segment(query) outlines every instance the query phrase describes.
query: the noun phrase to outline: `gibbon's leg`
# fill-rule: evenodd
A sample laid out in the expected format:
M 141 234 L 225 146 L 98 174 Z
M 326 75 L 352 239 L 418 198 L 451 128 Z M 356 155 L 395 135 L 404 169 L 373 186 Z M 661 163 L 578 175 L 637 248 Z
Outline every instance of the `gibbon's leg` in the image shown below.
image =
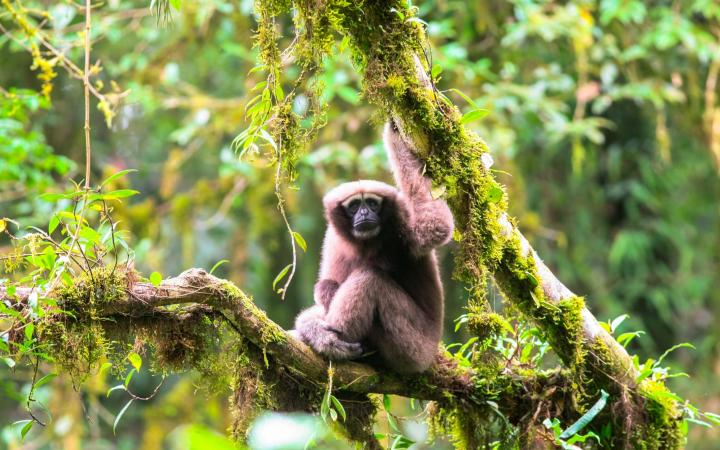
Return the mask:
M 340 285 L 336 281 L 329 279 L 322 279 L 315 284 L 314 289 L 314 297 L 315 303 L 324 307 L 325 311 L 327 311 L 332 300 Z
M 350 342 L 359 342 L 366 338 L 372 326 L 375 315 L 376 304 L 381 300 L 384 281 L 375 270 L 361 268 L 353 271 L 337 290 L 328 308 L 325 320 L 330 328 L 338 333 L 341 338 Z
M 325 319 L 325 313 L 323 305 L 315 305 L 301 312 L 296 319 L 295 324 L 296 329 L 288 331 L 292 336 L 306 343 L 316 351 L 334 360 L 339 360 L 352 359 L 361 356 L 363 350 L 361 344 L 357 342 L 348 342 L 340 338 L 337 332 L 330 329 Z
M 379 291 L 378 284 L 383 282 L 372 270 L 364 269 L 355 269 L 337 289 L 327 307 L 327 313 L 324 305 L 316 305 L 302 312 L 296 319 L 296 334 L 316 351 L 327 356 L 331 359 L 340 360 L 358 358 L 362 353 L 361 341 L 366 338 L 372 325 L 378 296 L 374 294 Z
M 383 280 L 383 294 L 378 303 L 378 310 L 379 326 L 374 327 L 370 341 L 373 346 L 377 348 L 387 365 L 398 372 L 403 373 L 415 373 L 424 371 L 430 366 L 436 357 L 442 326 L 437 320 L 432 320 L 409 295 L 404 289 L 388 277 Z

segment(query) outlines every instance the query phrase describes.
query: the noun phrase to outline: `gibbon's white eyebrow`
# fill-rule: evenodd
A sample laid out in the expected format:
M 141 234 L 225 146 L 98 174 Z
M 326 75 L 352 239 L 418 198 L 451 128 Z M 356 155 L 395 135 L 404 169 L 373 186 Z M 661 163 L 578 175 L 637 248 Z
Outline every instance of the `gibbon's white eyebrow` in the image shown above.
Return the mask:
M 358 193 L 351 196 L 346 199 L 341 203 L 343 207 L 347 208 L 350 203 L 355 200 L 372 199 L 381 204 L 383 199 L 381 196 L 371 193 Z

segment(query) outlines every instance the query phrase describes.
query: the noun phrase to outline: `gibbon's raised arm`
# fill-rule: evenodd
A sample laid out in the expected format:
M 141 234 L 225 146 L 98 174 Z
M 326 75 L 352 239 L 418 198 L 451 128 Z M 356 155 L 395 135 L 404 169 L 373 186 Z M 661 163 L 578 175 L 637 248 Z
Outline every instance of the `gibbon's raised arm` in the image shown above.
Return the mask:
M 403 217 L 404 226 L 407 230 L 407 240 L 412 252 L 417 256 L 425 255 L 437 247 L 444 245 L 451 239 L 454 228 L 453 218 L 449 208 L 443 199 L 432 199 L 430 180 L 423 175 L 423 169 L 422 165 L 400 134 L 393 122 L 389 122 L 385 128 L 384 137 L 385 145 L 394 177 L 400 193 L 397 197 L 398 209 Z

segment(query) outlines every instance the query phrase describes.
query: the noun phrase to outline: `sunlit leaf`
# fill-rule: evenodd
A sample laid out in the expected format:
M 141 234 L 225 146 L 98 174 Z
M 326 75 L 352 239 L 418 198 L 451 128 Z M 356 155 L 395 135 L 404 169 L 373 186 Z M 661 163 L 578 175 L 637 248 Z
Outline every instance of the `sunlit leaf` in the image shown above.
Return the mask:
M 35 383 L 34 388 L 37 389 L 48 383 L 54 379 L 57 375 L 56 373 L 51 373 L 47 374 L 41 378 Z
M 503 195 L 503 191 L 500 187 L 496 186 L 492 186 L 488 192 L 487 198 L 488 202 L 492 203 L 496 203 L 500 201 L 502 199 Z
M 104 198 L 109 199 L 117 199 L 130 197 L 139 194 L 140 192 L 136 190 L 130 189 L 121 189 L 119 190 L 111 191 L 104 195 Z
M 452 88 L 448 90 L 457 94 L 462 97 L 465 101 L 476 109 L 479 109 L 478 105 L 468 96 L 457 88 Z
M 213 274 L 214 271 L 223 264 L 229 262 L 229 260 L 225 259 L 218 261 L 212 268 L 209 273 L 212 274 Z
M 153 286 L 157 287 L 161 284 L 163 279 L 162 275 L 159 272 L 155 271 L 149 275 L 149 280 Z
M 671 353 L 676 350 L 682 348 L 688 348 L 695 349 L 695 348 L 692 344 L 688 343 L 681 343 L 671 347 L 662 354 L 655 364 L 657 366 Z
M 133 367 L 139 372 L 142 365 L 142 359 L 140 355 L 134 352 L 131 352 L 127 357 L 127 358 Z
M 128 387 L 130 382 L 137 370 L 133 368 L 133 369 L 130 370 L 125 379 L 123 384 L 124 384 L 125 387 Z
M 335 396 L 331 395 L 330 398 L 333 404 L 334 408 L 339 414 L 342 418 L 344 423 L 346 419 L 346 414 L 345 410 L 343 406 L 340 402 Z
M 20 431 L 21 440 L 24 440 L 25 437 L 32 427 L 35 421 L 31 420 L 22 420 L 20 421 L 15 422 L 11 425 L 16 426 L 22 425 L 22 427 Z
M 626 320 L 629 316 L 628 314 L 623 314 L 612 321 L 610 325 L 610 331 L 613 332 L 618 328 L 620 324 Z
M 136 172 L 138 171 L 135 169 L 126 169 L 115 173 L 106 178 L 100 185 L 100 187 L 102 187 L 123 176 L 129 173 Z
M 111 392 L 118 390 L 123 390 L 123 391 L 127 390 L 126 386 L 122 384 L 119 384 L 108 389 L 106 396 L 109 397 Z
M 277 285 L 287 274 L 291 268 L 293 264 L 289 264 L 281 270 L 275 278 L 272 285 L 274 291 L 275 290 L 276 290 Z
M 469 111 L 470 112 L 464 113 L 461 119 L 461 123 L 465 124 L 468 123 L 479 120 L 483 118 L 489 114 L 489 110 L 480 108 Z
M 307 245 L 305 240 L 301 234 L 293 230 L 292 235 L 294 239 L 303 251 L 307 251 Z

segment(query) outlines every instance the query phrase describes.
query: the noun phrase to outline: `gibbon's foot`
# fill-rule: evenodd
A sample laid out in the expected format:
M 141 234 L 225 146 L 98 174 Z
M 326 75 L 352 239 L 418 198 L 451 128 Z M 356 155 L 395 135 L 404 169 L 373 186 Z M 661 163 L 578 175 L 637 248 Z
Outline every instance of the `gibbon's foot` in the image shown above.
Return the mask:
M 361 344 L 356 342 L 348 342 L 340 338 L 337 332 L 326 326 L 326 333 L 315 340 L 313 347 L 317 352 L 322 354 L 332 360 L 338 361 L 355 359 L 361 356 L 364 351 Z

